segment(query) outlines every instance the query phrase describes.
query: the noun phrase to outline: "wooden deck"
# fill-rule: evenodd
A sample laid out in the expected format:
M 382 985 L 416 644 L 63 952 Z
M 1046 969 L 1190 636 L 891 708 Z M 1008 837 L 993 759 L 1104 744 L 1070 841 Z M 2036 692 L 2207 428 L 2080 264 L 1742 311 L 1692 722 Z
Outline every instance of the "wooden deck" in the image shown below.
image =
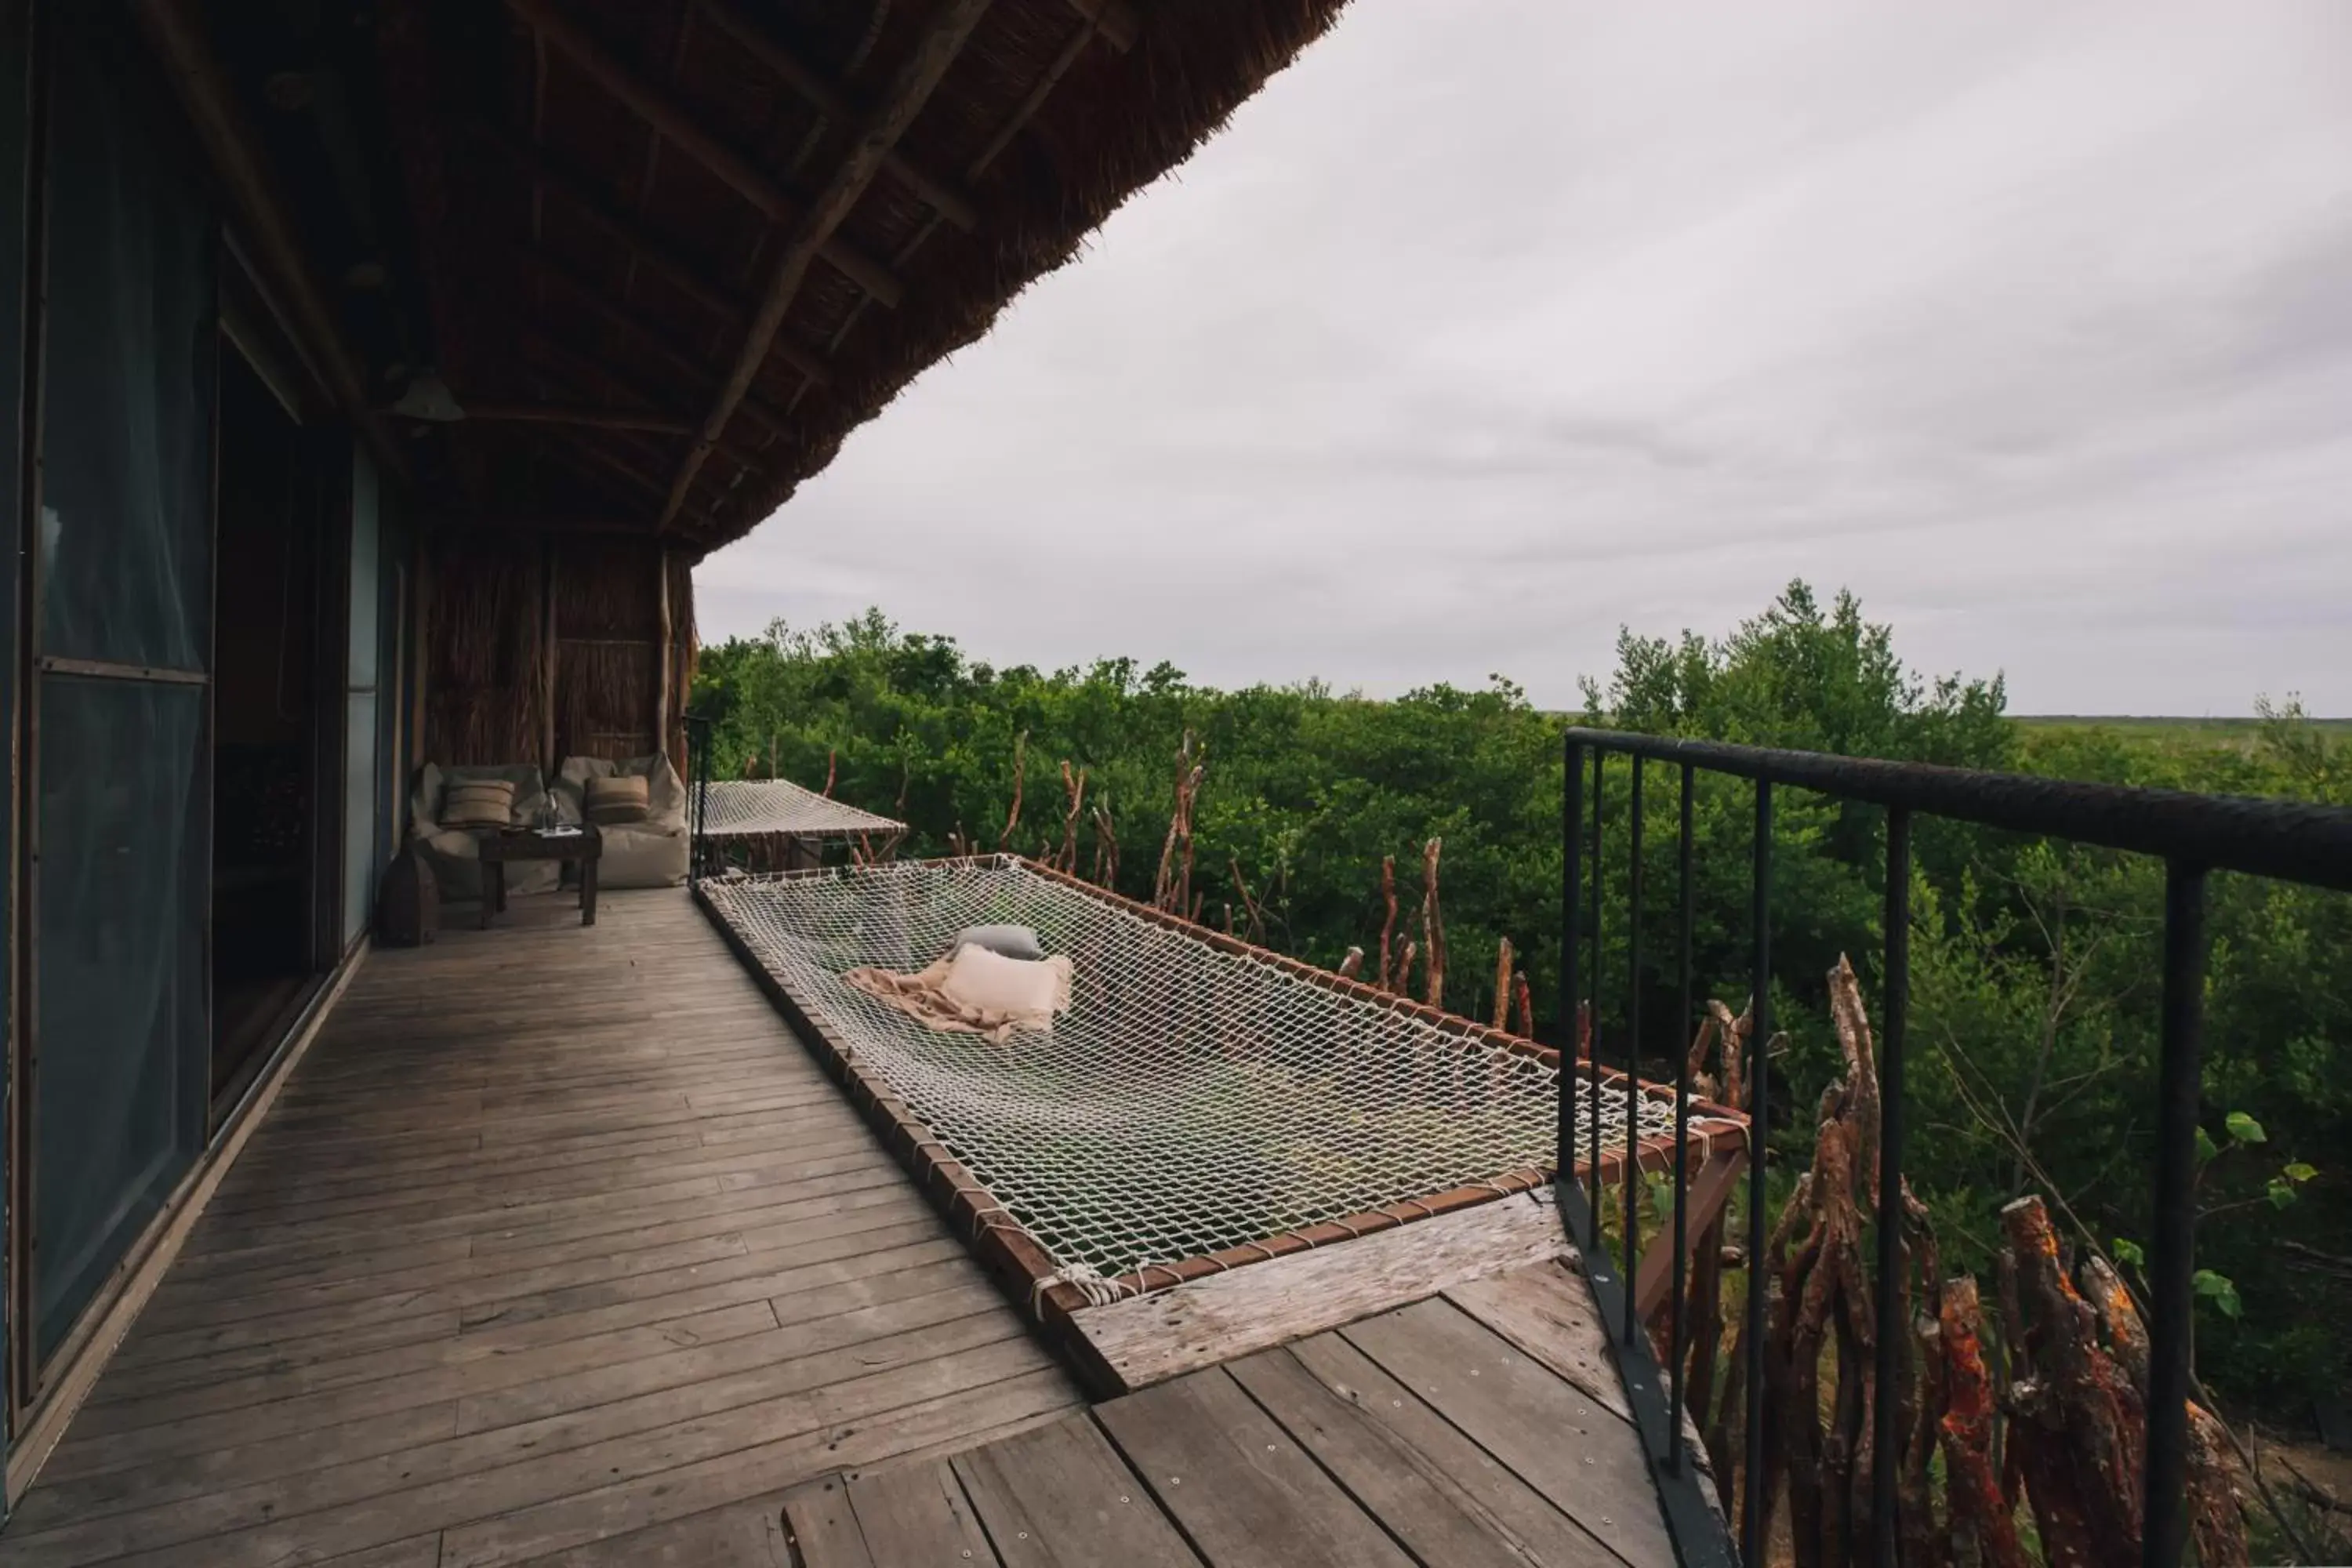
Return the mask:
M 782 1526 L 763 1516 L 707 1519 L 643 1538 L 651 1562 L 803 1563 L 807 1568 L 896 1568 L 915 1563 L 1002 1568 L 1209 1565 L 1213 1568 L 1489 1568 L 1576 1564 L 1598 1568 L 1668 1568 L 1675 1559 L 1585 1286 L 1565 1264 L 1548 1262 L 1456 1286 L 1439 1296 L 1130 1394 L 1083 1414 L 951 1458 L 826 1478 L 791 1495 Z
M 1079 1405 L 1079 1393 L 781 1022 L 683 893 L 607 893 L 590 930 L 567 901 L 521 900 L 501 930 L 445 930 L 437 945 L 369 959 L 0 1540 L 8 1568 L 93 1563 L 453 1568 L 549 1559 L 593 1563 L 762 1562 L 787 1489 L 815 1476 L 947 1452 L 1058 1419 Z M 749 1529 L 741 1551 L 693 1546 Z

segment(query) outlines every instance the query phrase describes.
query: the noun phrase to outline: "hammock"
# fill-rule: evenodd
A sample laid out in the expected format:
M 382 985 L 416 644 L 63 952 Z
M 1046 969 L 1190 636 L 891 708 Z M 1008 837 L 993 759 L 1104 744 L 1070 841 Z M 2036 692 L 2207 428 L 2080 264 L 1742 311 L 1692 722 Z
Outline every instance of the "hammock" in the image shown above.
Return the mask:
M 1007 857 L 789 873 L 702 885 L 709 905 L 872 1089 L 894 1097 L 987 1189 L 994 1222 L 1018 1226 L 1056 1266 L 1052 1279 L 1149 1289 L 1202 1271 L 1201 1261 L 1336 1222 L 1346 1229 L 1382 1210 L 1475 1186 L 1499 1194 L 1549 1183 L 1556 1142 L 1558 1070 L 1549 1055 L 1463 1021 L 1327 977 Z M 1071 1006 L 1047 1032 L 1018 1032 L 1003 1044 L 930 1030 L 839 978 L 859 965 L 913 972 L 932 962 L 967 925 L 1027 924 L 1076 967 Z M 1644 1085 L 1635 1100 L 1643 1163 L 1672 1159 L 1673 1091 Z M 1599 1100 L 1605 1166 L 1626 1154 L 1628 1104 L 1622 1077 L 1606 1074 Z M 1736 1115 L 1694 1105 L 1693 1139 L 1744 1136 Z M 1592 1114 L 1592 1092 L 1580 1069 L 1575 1086 L 1580 1118 Z
M 850 837 L 866 834 L 879 838 L 905 832 L 905 825 L 817 794 L 786 780 L 713 781 L 705 785 L 700 830 L 705 837 L 724 838 L 772 835 L 785 835 L 804 837 Z

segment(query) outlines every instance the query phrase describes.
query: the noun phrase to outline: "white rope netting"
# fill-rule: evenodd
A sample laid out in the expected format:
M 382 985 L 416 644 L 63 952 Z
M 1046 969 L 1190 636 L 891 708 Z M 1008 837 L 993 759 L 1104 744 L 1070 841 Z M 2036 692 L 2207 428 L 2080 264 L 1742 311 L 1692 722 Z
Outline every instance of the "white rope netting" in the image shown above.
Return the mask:
M 904 832 L 906 825 L 814 793 L 788 780 L 713 781 L 707 784 L 702 823 L 703 834 L 718 837 L 774 834 L 816 837 L 887 836 Z
M 844 1048 L 868 1080 L 898 1097 L 1069 1277 L 1112 1279 L 1552 1163 L 1558 1068 L 1524 1053 L 1478 1043 L 1372 1000 L 1340 994 L 1272 963 L 1229 951 L 1004 858 L 913 863 L 704 883 L 706 897 L 796 1003 Z M 1029 926 L 1074 965 L 1073 1004 L 1049 1031 L 1017 1032 L 1005 1043 L 930 1030 L 838 978 L 855 966 L 918 971 L 940 956 L 964 926 L 1008 922 Z M 1641 1140 L 1672 1142 L 1673 1092 L 1648 1089 L 1638 1100 Z M 1602 1086 L 1603 1152 L 1623 1152 L 1627 1107 L 1622 1081 Z M 1577 1079 L 1580 1116 L 1591 1110 L 1590 1084 Z

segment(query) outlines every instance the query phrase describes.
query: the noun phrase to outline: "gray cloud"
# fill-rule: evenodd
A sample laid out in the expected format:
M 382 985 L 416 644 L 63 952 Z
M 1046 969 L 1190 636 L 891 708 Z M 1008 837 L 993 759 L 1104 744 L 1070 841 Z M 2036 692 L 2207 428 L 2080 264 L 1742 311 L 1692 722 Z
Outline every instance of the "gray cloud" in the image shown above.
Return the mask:
M 2006 672 L 2021 711 L 2246 712 L 2256 693 L 2300 690 L 2317 710 L 2352 710 L 2352 8 L 2305 4 L 1832 5 L 1682 8 L 1535 0 L 1363 4 L 1181 172 L 1114 217 L 1087 258 L 1025 295 L 987 339 L 928 374 L 777 517 L 698 574 L 706 636 L 844 616 L 870 603 L 1000 662 L 1163 657 L 1218 682 L 1318 677 L 1377 692 L 1505 670 L 1552 703 L 1608 666 L 1616 628 L 1723 631 L 1794 576 L 1853 587 L 1923 668 Z

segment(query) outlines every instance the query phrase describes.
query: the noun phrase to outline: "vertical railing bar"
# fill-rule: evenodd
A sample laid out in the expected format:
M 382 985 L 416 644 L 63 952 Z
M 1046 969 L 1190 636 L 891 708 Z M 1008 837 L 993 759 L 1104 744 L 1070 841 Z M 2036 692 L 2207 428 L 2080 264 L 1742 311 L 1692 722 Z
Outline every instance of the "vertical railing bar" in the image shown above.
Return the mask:
M 1903 1269 L 1901 1177 L 1905 1128 L 1905 1037 L 1907 1025 L 1910 854 L 1910 813 L 1897 806 L 1887 813 L 1882 1016 L 1878 1047 L 1880 1108 L 1876 1259 L 1873 1315 L 1875 1336 L 1873 1422 L 1872 1518 L 1874 1562 L 1892 1567 L 1898 1556 L 1897 1480 L 1901 1374 L 1908 1359 L 1909 1324 L 1899 1321 Z
M 1633 1285 L 1638 1272 L 1639 1208 L 1640 1187 L 1638 1077 L 1640 1067 L 1642 936 L 1643 879 L 1643 854 L 1644 758 L 1637 752 L 1632 759 L 1629 826 L 1628 950 L 1626 1012 L 1624 1170 L 1623 1174 L 1623 1270 L 1627 1280 L 1622 1333 L 1629 1343 L 1639 1330 Z
M 1599 1001 L 1601 993 L 1602 967 L 1603 800 L 1605 775 L 1605 752 L 1596 745 L 1593 749 L 1590 944 L 1590 1008 L 1591 1039 L 1588 1053 L 1589 1115 L 1587 1121 L 1589 1143 L 1588 1190 L 1595 1246 L 1599 1247 L 1603 1204 L 1601 1152 L 1601 1090 L 1599 1064 L 1601 1031 Z
M 1765 1453 L 1763 1352 L 1765 1324 L 1764 1257 L 1767 1240 L 1766 1181 L 1770 1024 L 1769 992 L 1769 933 L 1772 830 L 1772 784 L 1760 777 L 1755 784 L 1752 888 L 1752 985 L 1749 1045 L 1749 1163 L 1745 1333 L 1745 1478 L 1742 1489 L 1741 1548 L 1746 1568 L 1764 1568 L 1765 1500 L 1759 1495 Z
M 2142 1562 L 2148 1568 L 2171 1568 L 2180 1561 L 2184 1535 L 2187 1414 L 2192 1352 L 2196 1143 L 2200 1106 L 2201 1006 L 2207 958 L 2204 922 L 2205 868 L 2169 859 L 2166 868 L 2156 1187 L 2150 1259 L 2151 1321 L 2145 1461 Z
M 1680 771 L 1678 839 L 1678 1022 L 1675 1038 L 1675 1160 L 1670 1329 L 1669 1468 L 1679 1469 L 1683 1458 L 1683 1413 L 1685 1388 L 1688 1166 L 1688 1125 L 1690 1086 L 1689 1040 L 1694 1007 L 1693 943 L 1694 921 L 1693 764 L 1684 763 Z
M 1561 974 L 1559 1001 L 1560 1069 L 1558 1079 L 1557 1182 L 1572 1182 L 1577 1128 L 1575 1053 L 1581 988 L 1580 922 L 1583 746 L 1571 740 L 1565 742 L 1562 832 Z
M 1737 1557 L 1732 1531 L 1704 1471 L 1681 1463 L 1680 1376 L 1670 1379 L 1638 1321 L 1638 1185 L 1629 1207 L 1624 1271 L 1602 1239 L 1600 1123 L 1605 1105 L 1600 1095 L 1597 1029 L 1588 1080 L 1576 1072 L 1573 1056 L 1563 1057 L 1559 1130 L 1563 1171 L 1553 1194 L 1562 1224 L 1580 1249 L 1595 1319 L 1604 1330 L 1675 1563 L 1685 1568 L 1730 1568 Z M 1601 911 L 1605 804 L 1607 737 L 1570 733 L 1563 754 L 1562 979 L 1559 1016 L 1564 1033 L 1596 1016 L 1602 993 Z M 1633 840 L 1636 860 L 1631 881 L 1632 902 L 1638 915 L 1643 893 L 1641 813 L 1646 808 L 1645 773 L 1637 762 Z M 1589 1124 L 1591 1187 L 1571 1178 L 1580 1117 Z M 1627 1061 L 1629 1089 L 1641 1066 L 1638 1000 L 1629 1009 Z M 1690 770 L 1685 767 L 1683 872 L 1686 907 L 1692 859 L 1688 840 Z M 1638 919 L 1628 944 L 1627 985 L 1636 988 L 1642 976 Z M 1592 752 L 1592 810 L 1585 816 L 1583 751 Z M 1681 979 L 1685 996 L 1691 994 L 1687 906 Z M 1626 1153 L 1633 1176 L 1640 1174 L 1629 1135 Z M 1592 904 L 1585 905 L 1583 878 L 1590 874 Z

